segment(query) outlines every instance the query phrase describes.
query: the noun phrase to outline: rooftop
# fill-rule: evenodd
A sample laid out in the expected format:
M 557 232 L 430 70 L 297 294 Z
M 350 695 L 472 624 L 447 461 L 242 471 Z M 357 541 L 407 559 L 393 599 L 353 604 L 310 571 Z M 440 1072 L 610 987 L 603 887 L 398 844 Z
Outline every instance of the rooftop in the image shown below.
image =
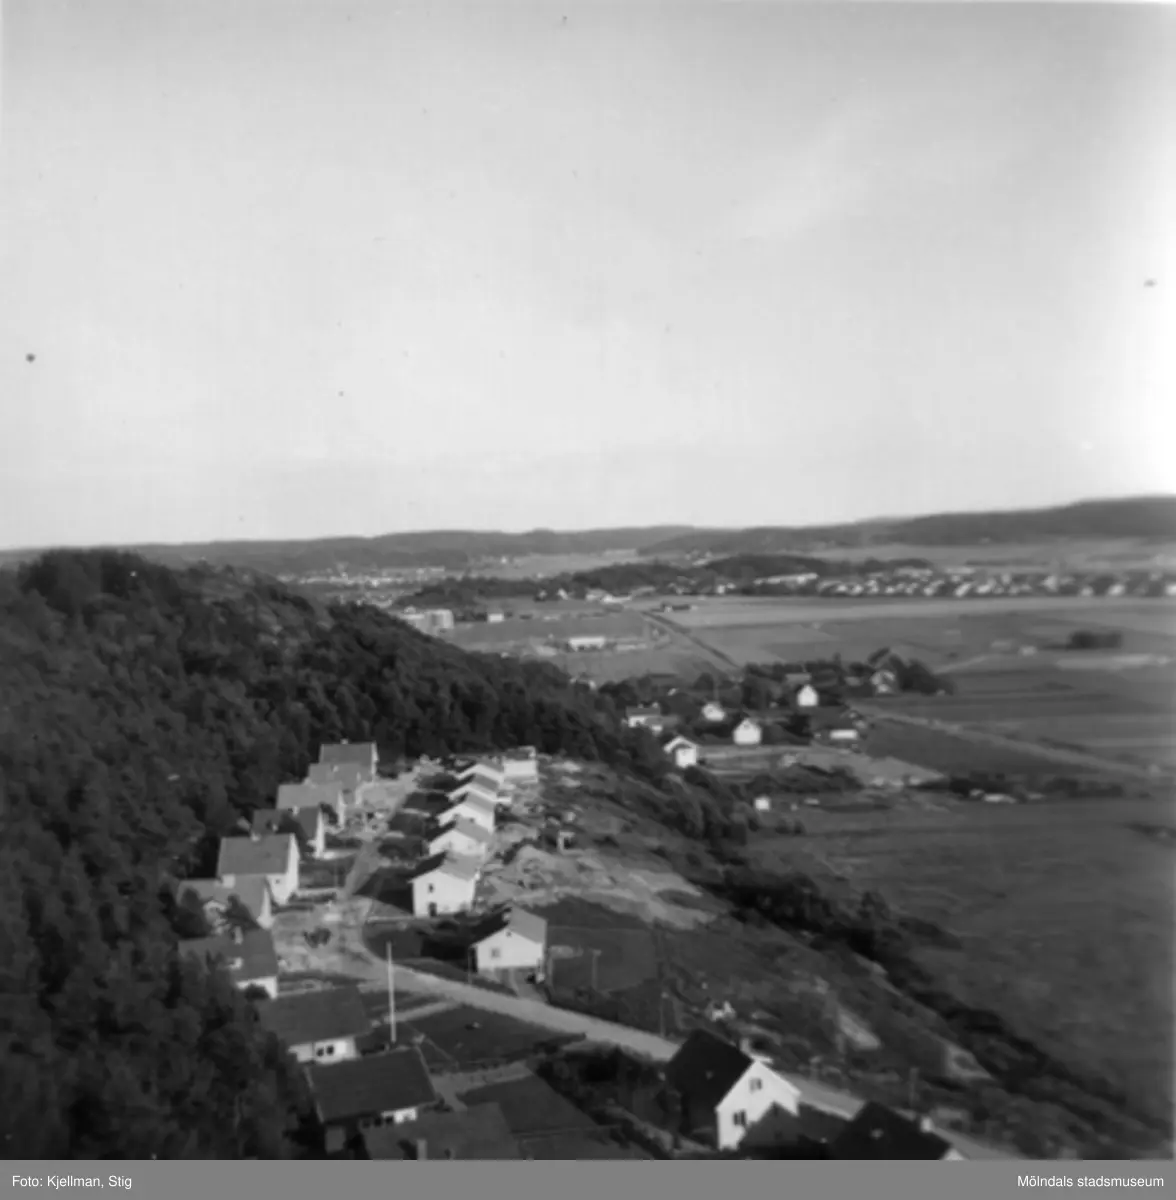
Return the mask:
M 546 920 L 536 915 L 521 909 L 510 909 L 490 917 L 477 931 L 476 941 L 481 941 L 507 929 L 511 930 L 529 941 L 542 945 L 546 943 L 547 927 Z
M 431 856 L 419 863 L 410 874 L 409 879 L 418 879 L 434 872 L 441 872 L 464 882 L 470 882 L 476 879 L 480 872 L 480 865 L 472 860 L 442 853 Z
M 295 837 L 291 833 L 258 837 L 226 838 L 221 840 L 217 868 L 217 877 L 279 875 L 286 873 L 292 854 L 297 861 L 297 846 Z
M 328 1066 L 310 1066 L 308 1077 L 320 1118 L 324 1123 L 339 1122 L 386 1112 L 418 1108 L 433 1104 L 437 1099 L 427 1067 L 419 1049 L 406 1047 L 375 1055 L 333 1063 Z
M 477 823 L 466 819 L 459 818 L 450 825 L 433 828 L 430 832 L 430 841 L 434 841 L 452 831 L 456 831 L 469 838 L 483 845 L 489 844 L 493 839 L 493 834 Z
M 373 1128 L 362 1133 L 368 1159 L 409 1159 L 415 1157 L 417 1142 L 425 1142 L 427 1158 L 472 1161 L 485 1161 L 521 1158 L 519 1146 L 499 1105 L 488 1103 L 472 1106 L 460 1112 L 429 1112 L 417 1120 L 399 1125 Z
M 830 1146 L 830 1158 L 843 1159 L 940 1160 L 952 1149 L 951 1144 L 937 1133 L 921 1129 L 917 1122 L 880 1104 L 868 1101 Z
M 182 903 L 187 895 L 195 896 L 202 905 L 212 904 L 225 907 L 235 898 L 256 921 L 264 912 L 268 895 L 268 886 L 264 878 L 256 876 L 246 876 L 239 879 L 230 887 L 215 879 L 184 880 L 176 887 L 176 900 Z
M 320 990 L 281 995 L 258 1006 L 259 1023 L 289 1047 L 330 1040 L 358 1037 L 369 1032 L 370 1024 L 359 988 L 352 984 Z
M 276 977 L 280 971 L 272 935 L 267 930 L 245 930 L 238 941 L 228 934 L 196 939 L 185 939 L 178 944 L 181 956 L 209 963 L 220 960 L 224 962 L 233 981 L 239 985 L 258 980 Z
M 334 764 L 320 762 L 311 765 L 308 771 L 307 783 L 319 785 L 337 784 L 345 791 L 353 791 L 363 783 L 369 780 L 371 776 L 370 766 L 352 763 Z
M 666 1080 L 678 1091 L 708 1110 L 718 1106 L 753 1063 L 752 1059 L 735 1045 L 704 1030 L 694 1030 L 682 1045 L 666 1068 Z
M 320 747 L 320 763 L 330 765 L 354 765 L 370 769 L 377 757 L 376 744 L 369 742 L 344 742 L 336 744 L 327 744 Z
M 275 807 L 280 810 L 294 810 L 311 807 L 326 806 L 333 809 L 337 808 L 342 798 L 343 785 L 337 780 L 320 782 L 288 783 L 280 785 Z
M 252 832 L 260 836 L 277 835 L 294 832 L 295 827 L 308 838 L 314 838 L 322 822 L 322 813 L 320 808 L 314 806 L 305 808 L 280 810 L 272 809 L 262 809 L 254 812 L 252 820 Z

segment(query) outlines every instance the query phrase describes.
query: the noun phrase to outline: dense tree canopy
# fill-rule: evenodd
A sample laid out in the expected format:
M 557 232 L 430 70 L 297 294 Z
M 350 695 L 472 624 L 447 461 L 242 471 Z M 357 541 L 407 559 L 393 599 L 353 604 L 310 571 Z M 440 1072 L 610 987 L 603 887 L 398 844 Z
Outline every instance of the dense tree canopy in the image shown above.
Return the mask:
M 280 1048 L 257 1030 L 248 1004 L 227 981 L 180 964 L 174 941 L 192 922 L 168 901 L 167 879 L 206 870 L 214 842 L 257 808 L 269 806 L 280 781 L 302 777 L 322 741 L 375 739 L 384 758 L 533 744 L 541 750 L 607 761 L 653 779 L 664 769 L 656 744 L 646 734 L 621 728 L 612 702 L 573 685 L 550 666 L 463 653 L 370 608 L 322 608 L 278 586 L 207 568 L 176 572 L 127 554 L 55 552 L 0 578 L 0 884 L 0 1130 L 11 1157 L 280 1157 L 306 1100 L 301 1082 Z

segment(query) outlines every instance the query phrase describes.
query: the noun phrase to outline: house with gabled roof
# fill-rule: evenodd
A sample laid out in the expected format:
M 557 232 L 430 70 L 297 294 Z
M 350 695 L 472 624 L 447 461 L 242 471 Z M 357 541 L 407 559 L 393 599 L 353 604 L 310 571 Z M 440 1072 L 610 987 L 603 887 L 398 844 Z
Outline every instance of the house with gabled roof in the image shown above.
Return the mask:
M 434 916 L 469 911 L 474 902 L 481 868 L 478 860 L 445 854 L 436 854 L 421 862 L 410 875 L 414 916 Z
M 351 984 L 281 995 L 260 1005 L 257 1010 L 259 1023 L 282 1042 L 300 1063 L 318 1062 L 328 1064 L 355 1059 L 359 1054 L 357 1041 L 370 1031 L 371 1025 L 359 988 Z
M 198 905 L 212 929 L 217 929 L 230 923 L 235 907 L 239 906 L 258 928 L 269 929 L 273 923 L 272 899 L 267 881 L 260 877 L 244 877 L 235 881 L 234 886 L 229 886 L 216 879 L 192 879 L 181 881 L 176 887 L 176 903 Z
M 483 826 L 464 818 L 459 818 L 453 823 L 433 828 L 428 835 L 428 854 L 433 855 L 441 853 L 449 853 L 459 856 L 475 858 L 484 858 L 489 853 L 493 840 L 493 834 Z
M 336 1153 L 360 1133 L 383 1126 L 400 1125 L 415 1120 L 425 1111 L 436 1108 L 438 1100 L 425 1060 L 417 1047 L 405 1047 L 324 1066 L 316 1063 L 308 1068 L 307 1075 L 317 1116 L 325 1131 L 327 1153 Z
M 496 828 L 497 806 L 492 800 L 487 800 L 482 794 L 465 794 L 437 817 L 439 824 L 453 824 L 463 819 L 481 826 L 491 833 Z
M 697 765 L 699 760 L 700 748 L 696 743 L 682 736 L 677 736 L 668 741 L 663 748 L 670 757 L 677 768 L 682 769 Z
M 519 784 L 539 781 L 539 769 L 538 754 L 534 747 L 523 747 L 504 754 L 500 760 L 507 784 Z
M 945 1138 L 936 1132 L 926 1120 L 913 1120 L 879 1103 L 867 1102 L 829 1145 L 828 1158 L 841 1160 L 858 1159 L 923 1161 L 961 1161 L 965 1157 Z
M 319 763 L 331 766 L 352 766 L 361 768 L 369 781 L 374 779 L 378 769 L 378 750 L 373 742 L 351 742 L 345 741 L 337 744 L 326 744 L 320 747 Z
M 666 1082 L 681 1097 L 681 1113 L 685 1130 L 693 1136 L 705 1135 L 721 1150 L 736 1148 L 755 1128 L 795 1119 L 800 1111 L 800 1095 L 797 1088 L 777 1073 L 764 1061 L 706 1030 L 694 1030 L 680 1047 L 665 1069 Z
M 255 811 L 252 818 L 251 832 L 259 836 L 293 833 L 303 850 L 312 857 L 321 858 L 325 852 L 326 827 L 322 809 L 317 806 L 303 808 L 279 810 L 275 809 L 264 809 Z
M 245 930 L 235 929 L 226 933 L 209 937 L 183 940 L 179 943 L 179 952 L 184 959 L 197 962 L 207 968 L 223 967 L 234 984 L 243 991 L 253 988 L 260 989 L 272 998 L 278 991 L 279 964 L 272 934 L 266 929 Z
M 752 718 L 748 717 L 741 720 L 735 725 L 731 735 L 734 744 L 743 746 L 760 745 L 763 735 L 763 728 L 761 724 Z
M 542 973 L 546 962 L 547 944 L 547 923 L 543 918 L 521 909 L 511 908 L 488 918 L 477 932 L 471 947 L 475 968 L 479 974 L 492 974 L 508 970 L 527 970 Z
M 627 709 L 624 720 L 627 727 L 632 728 L 646 728 L 655 732 L 661 729 L 664 724 L 664 715 L 658 707 L 635 707 Z
M 322 782 L 287 783 L 280 785 L 274 807 L 280 811 L 295 811 L 310 807 L 318 807 L 328 810 L 333 816 L 337 824 L 342 824 L 345 813 L 345 788 L 337 778 Z
M 291 834 L 271 835 L 221 839 L 216 876 L 224 884 L 233 888 L 241 878 L 262 878 L 267 882 L 274 902 L 279 905 L 286 904 L 299 887 L 299 855 L 296 837 Z

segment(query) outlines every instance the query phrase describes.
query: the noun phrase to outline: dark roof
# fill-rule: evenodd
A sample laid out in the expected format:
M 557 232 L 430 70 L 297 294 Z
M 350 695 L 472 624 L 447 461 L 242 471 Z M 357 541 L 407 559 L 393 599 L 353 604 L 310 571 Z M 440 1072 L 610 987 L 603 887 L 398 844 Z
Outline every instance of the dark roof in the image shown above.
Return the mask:
M 419 1049 L 407 1047 L 375 1055 L 333 1063 L 328 1066 L 311 1065 L 307 1073 L 320 1118 L 324 1123 L 341 1122 L 386 1112 L 418 1108 L 435 1103 L 437 1099 L 427 1067 Z
M 444 835 L 454 831 L 458 832 L 483 845 L 489 844 L 493 839 L 493 835 L 482 826 L 471 820 L 458 817 L 453 823 L 444 825 L 435 825 L 431 827 L 428 835 L 431 842 Z
M 293 833 L 258 837 L 225 838 L 221 840 L 218 858 L 217 876 L 222 879 L 226 876 L 281 875 L 285 873 L 289 863 L 292 844 L 297 858 L 297 844 Z
M 322 821 L 321 809 L 317 807 L 277 810 L 258 810 L 253 813 L 252 831 L 260 836 L 294 832 L 295 824 L 309 840 L 315 836 Z
M 209 905 L 226 909 L 235 898 L 256 921 L 265 913 L 269 891 L 268 884 L 263 877 L 245 876 L 235 881 L 232 887 L 222 884 L 219 880 L 203 879 L 193 879 L 181 881 L 176 888 L 177 901 L 183 902 L 188 894 L 194 895 L 206 911 Z
M 376 755 L 375 744 L 368 742 L 346 743 L 328 744 L 320 747 L 320 763 L 331 765 L 356 765 L 369 770 Z
M 369 1032 L 370 1024 L 359 988 L 348 985 L 279 996 L 258 1006 L 259 1022 L 289 1047 L 312 1043 L 360 1036 Z
M 428 1159 L 483 1161 L 521 1158 L 519 1146 L 499 1105 L 488 1103 L 472 1106 L 460 1112 L 428 1113 L 417 1120 L 399 1125 L 378 1127 L 363 1131 L 363 1139 L 368 1159 L 405 1159 L 415 1157 L 416 1142 L 424 1140 Z
M 830 1158 L 840 1159 L 940 1160 L 951 1150 L 951 1144 L 938 1134 L 920 1129 L 916 1122 L 889 1108 L 868 1101 L 830 1146 Z
M 209 963 L 219 960 L 223 961 L 233 981 L 238 984 L 276 977 L 280 971 L 272 934 L 266 930 L 244 930 L 238 943 L 228 934 L 196 939 L 185 939 L 178 944 L 182 956 Z
M 717 1107 L 752 1064 L 753 1060 L 735 1045 L 705 1030 L 696 1030 L 691 1033 L 666 1067 L 666 1079 L 678 1092 L 708 1109 Z

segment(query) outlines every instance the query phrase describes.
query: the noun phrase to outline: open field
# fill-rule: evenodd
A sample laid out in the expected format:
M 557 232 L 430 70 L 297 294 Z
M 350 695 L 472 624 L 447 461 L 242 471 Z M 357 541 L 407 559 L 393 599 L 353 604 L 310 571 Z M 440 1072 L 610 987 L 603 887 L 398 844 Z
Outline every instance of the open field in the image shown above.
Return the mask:
M 482 622 L 458 626 L 446 635 L 448 639 L 467 648 L 497 649 L 512 643 L 581 636 L 603 636 L 611 638 L 641 638 L 650 636 L 645 619 L 639 613 L 631 611 L 603 612 L 598 610 L 580 613 L 538 613 L 531 620 L 515 616 L 496 623 Z
M 1176 825 L 1174 806 L 1166 801 L 1077 801 L 1066 803 L 1003 807 L 961 804 L 942 811 L 894 810 L 857 814 L 806 813 L 807 838 L 760 838 L 749 853 L 758 864 L 837 875 L 857 889 L 875 888 L 909 914 L 938 923 L 963 939 L 960 950 L 927 949 L 921 953 L 929 967 L 962 999 L 997 1012 L 1064 1061 L 1088 1064 L 1160 1113 L 1170 1112 L 1172 1085 L 1174 863 L 1171 844 L 1141 835 L 1141 827 Z
M 507 562 L 492 561 L 473 569 L 473 574 L 490 576 L 501 579 L 517 579 L 524 580 L 548 578 L 564 574 L 589 571 L 636 561 L 638 557 L 637 551 L 612 551 L 598 554 L 530 555 Z

